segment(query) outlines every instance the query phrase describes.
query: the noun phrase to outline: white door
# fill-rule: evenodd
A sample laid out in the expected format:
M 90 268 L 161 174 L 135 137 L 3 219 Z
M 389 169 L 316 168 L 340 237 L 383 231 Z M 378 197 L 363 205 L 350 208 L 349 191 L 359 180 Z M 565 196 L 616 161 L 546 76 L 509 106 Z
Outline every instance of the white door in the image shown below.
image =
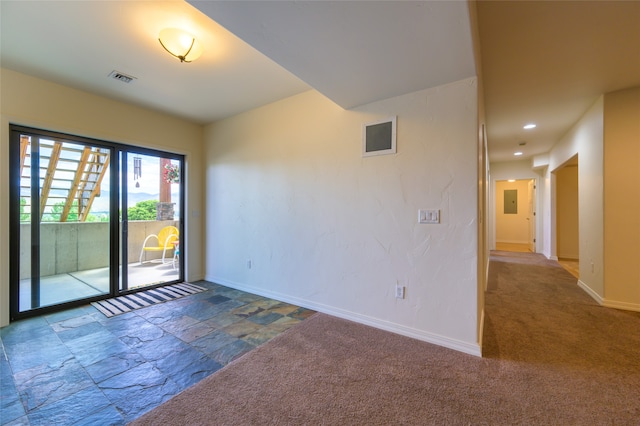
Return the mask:
M 536 189 L 535 180 L 531 179 L 528 184 L 528 216 L 527 218 L 529 230 L 529 250 L 534 253 L 536 252 L 536 214 L 535 209 Z

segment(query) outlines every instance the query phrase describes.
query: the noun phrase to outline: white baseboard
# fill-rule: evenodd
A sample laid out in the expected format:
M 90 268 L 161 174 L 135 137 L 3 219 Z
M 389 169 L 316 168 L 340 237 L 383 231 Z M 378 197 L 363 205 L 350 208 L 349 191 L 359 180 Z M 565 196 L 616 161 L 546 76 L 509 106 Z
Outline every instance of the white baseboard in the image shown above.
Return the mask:
M 550 255 L 546 257 L 550 260 L 558 261 L 559 260 L 557 256 L 552 256 Z
M 583 282 L 578 279 L 578 285 L 597 302 L 604 307 L 617 309 L 638 312 L 640 312 L 640 304 L 610 300 L 602 297 L 594 291 Z
M 599 304 L 604 306 L 604 300 L 598 293 L 593 290 L 586 284 L 582 281 L 578 279 L 577 285 L 581 288 Z
M 631 311 L 640 312 L 640 304 L 630 303 L 626 302 L 614 301 L 605 299 L 603 305 L 604 306 L 609 308 L 613 308 L 623 310 Z
M 484 329 L 485 313 L 484 306 L 481 313 L 479 328 L 478 333 L 478 343 L 480 350 L 481 351 L 482 351 L 483 343 L 483 333 Z M 483 354 L 479 355 L 482 356 L 482 355 Z
M 228 287 L 289 303 L 337 317 L 416 339 L 472 355 L 480 357 L 482 356 L 480 343 L 472 344 L 421 330 L 353 312 L 289 295 L 263 289 L 210 276 L 206 276 L 205 280 Z

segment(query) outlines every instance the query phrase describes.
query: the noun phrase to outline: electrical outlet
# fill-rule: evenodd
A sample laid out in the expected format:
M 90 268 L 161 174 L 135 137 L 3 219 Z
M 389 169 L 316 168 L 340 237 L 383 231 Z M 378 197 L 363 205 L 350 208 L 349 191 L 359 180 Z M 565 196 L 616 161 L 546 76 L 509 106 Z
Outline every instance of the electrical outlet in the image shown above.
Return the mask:
M 396 285 L 395 290 L 395 297 L 398 299 L 404 299 L 405 295 L 405 287 L 401 285 Z

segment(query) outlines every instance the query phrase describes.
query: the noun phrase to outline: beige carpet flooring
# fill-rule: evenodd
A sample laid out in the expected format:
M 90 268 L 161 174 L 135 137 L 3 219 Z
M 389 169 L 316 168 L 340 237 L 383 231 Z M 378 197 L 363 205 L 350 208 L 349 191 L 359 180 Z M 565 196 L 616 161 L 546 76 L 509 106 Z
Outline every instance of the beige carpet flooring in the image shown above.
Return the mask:
M 636 425 L 640 423 L 640 313 L 601 308 L 577 286 L 575 278 L 556 263 L 536 254 L 493 252 L 490 267 L 490 280 L 487 292 L 483 359 L 319 313 L 237 360 L 135 421 L 134 425 L 184 424 L 189 425 Z

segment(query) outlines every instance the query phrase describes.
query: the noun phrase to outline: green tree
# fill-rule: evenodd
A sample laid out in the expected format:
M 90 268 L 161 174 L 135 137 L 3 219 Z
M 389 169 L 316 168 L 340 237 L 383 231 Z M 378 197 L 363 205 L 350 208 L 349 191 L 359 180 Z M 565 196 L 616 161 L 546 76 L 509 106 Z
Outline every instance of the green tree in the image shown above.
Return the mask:
M 127 208 L 128 220 L 156 220 L 157 215 L 156 212 L 156 204 L 159 202 L 156 200 L 146 200 L 135 203 L 137 205 Z
M 50 213 L 43 216 L 43 221 L 47 221 L 60 222 L 62 213 L 64 209 L 65 203 L 63 202 L 58 202 L 53 205 Z M 66 222 L 78 222 L 78 204 L 77 200 L 74 200 L 67 216 Z
M 59 222 L 63 211 L 65 203 L 63 202 L 58 202 L 52 206 L 51 212 L 43 215 L 43 221 L 54 222 Z M 76 198 L 73 202 L 66 219 L 66 222 L 75 222 L 79 221 L 78 206 L 78 202 Z M 88 214 L 85 219 L 85 222 L 93 222 L 102 221 L 99 218 L 92 214 Z
M 29 221 L 31 216 L 30 213 L 25 213 L 24 210 L 27 203 L 27 200 L 24 198 L 20 198 L 20 221 Z

